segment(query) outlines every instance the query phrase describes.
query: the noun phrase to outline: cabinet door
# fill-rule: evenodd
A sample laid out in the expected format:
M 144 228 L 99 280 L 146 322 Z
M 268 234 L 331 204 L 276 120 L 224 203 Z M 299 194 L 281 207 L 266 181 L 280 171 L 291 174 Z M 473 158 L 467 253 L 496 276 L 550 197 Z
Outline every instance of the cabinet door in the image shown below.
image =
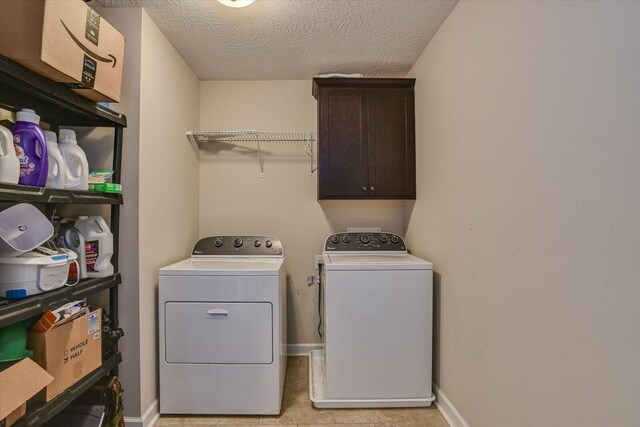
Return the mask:
M 318 199 L 343 199 L 366 198 L 368 194 L 367 169 L 368 165 L 367 139 L 366 92 L 358 88 L 323 88 L 319 94 L 319 108 L 318 112 L 319 132 L 319 150 Z
M 375 89 L 367 89 L 368 133 L 368 167 L 369 197 L 374 198 L 415 198 L 415 136 L 414 95 L 411 89 Z

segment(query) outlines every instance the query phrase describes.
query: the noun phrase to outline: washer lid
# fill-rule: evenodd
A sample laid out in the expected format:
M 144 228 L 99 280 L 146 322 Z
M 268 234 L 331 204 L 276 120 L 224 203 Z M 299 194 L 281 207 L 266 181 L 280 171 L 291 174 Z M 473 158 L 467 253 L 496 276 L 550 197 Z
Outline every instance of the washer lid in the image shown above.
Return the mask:
M 263 276 L 274 276 L 278 275 L 285 258 L 249 257 L 193 257 L 159 269 L 160 276 L 230 276 L 234 275 Z
M 400 254 L 396 255 L 386 254 L 325 254 L 324 259 L 325 265 L 325 269 L 329 271 L 336 270 L 356 270 L 360 271 L 383 270 L 432 270 L 432 263 L 421 259 L 409 254 Z

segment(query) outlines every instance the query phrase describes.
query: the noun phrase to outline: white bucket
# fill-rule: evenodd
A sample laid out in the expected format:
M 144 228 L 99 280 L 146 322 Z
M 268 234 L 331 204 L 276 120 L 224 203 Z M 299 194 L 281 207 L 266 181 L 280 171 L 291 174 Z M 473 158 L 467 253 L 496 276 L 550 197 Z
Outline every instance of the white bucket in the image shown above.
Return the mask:
M 67 283 L 70 264 L 76 262 L 76 253 L 62 248 L 58 253 L 46 254 L 35 251 L 28 252 L 18 257 L 0 257 L 0 267 L 4 273 L 0 277 L 0 297 L 11 299 L 23 298 L 62 287 Z
M 53 234 L 54 230 L 53 226 L 49 220 L 35 207 L 26 203 L 22 203 L 10 207 L 0 213 L 0 257 L 15 257 L 32 250 L 46 242 Z

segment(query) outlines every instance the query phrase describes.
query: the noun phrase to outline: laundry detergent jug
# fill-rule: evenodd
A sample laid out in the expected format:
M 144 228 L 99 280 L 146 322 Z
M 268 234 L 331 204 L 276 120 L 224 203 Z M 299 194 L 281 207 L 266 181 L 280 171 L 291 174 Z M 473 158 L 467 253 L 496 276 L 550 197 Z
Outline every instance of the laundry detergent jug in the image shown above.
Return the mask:
M 89 169 L 86 155 L 77 143 L 75 131 L 68 129 L 60 129 L 58 145 L 63 157 L 68 171 L 65 184 L 65 189 L 72 190 L 77 190 L 88 191 L 88 175 Z
M 111 259 L 113 254 L 113 235 L 103 217 L 99 216 L 79 216 L 74 225 L 80 232 L 83 236 L 85 243 L 85 260 L 87 272 L 87 277 L 92 278 L 106 277 L 114 274 L 114 268 L 111 263 Z
M 13 142 L 13 136 L 10 130 L 3 126 L 0 126 L 0 182 L 14 184 L 18 184 L 20 176 L 20 163 L 17 157 L 15 148 Z
M 33 110 L 27 109 L 23 109 L 16 113 L 17 122 L 13 128 L 13 138 L 15 149 L 20 165 L 20 173 L 19 184 L 33 186 L 44 187 L 47 181 L 48 167 L 48 159 L 46 142 L 44 134 L 39 124 L 40 118 Z
M 48 174 L 46 183 L 46 187 L 56 189 L 64 189 L 67 175 L 68 173 L 64 159 L 58 146 L 56 133 L 49 131 L 44 131 L 47 146 L 48 158 Z
M 70 279 L 78 279 L 78 280 L 87 278 L 86 253 L 85 241 L 81 232 L 70 223 L 68 219 L 65 219 L 61 222 L 59 231 L 57 236 L 56 243 L 58 247 L 63 247 L 72 251 L 77 255 L 77 265 L 75 266 L 71 266 L 69 273 Z M 78 267 L 74 273 L 73 269 L 74 267 Z

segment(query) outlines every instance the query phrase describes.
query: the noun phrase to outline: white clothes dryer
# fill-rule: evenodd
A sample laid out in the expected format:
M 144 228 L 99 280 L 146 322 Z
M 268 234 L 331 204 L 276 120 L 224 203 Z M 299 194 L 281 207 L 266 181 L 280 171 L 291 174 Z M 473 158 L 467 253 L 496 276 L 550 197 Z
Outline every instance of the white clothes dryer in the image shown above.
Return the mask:
M 313 350 L 310 355 L 310 396 L 316 408 L 367 407 L 428 407 L 434 399 L 432 391 L 432 264 L 409 254 L 402 237 L 391 233 L 356 233 L 340 233 L 329 236 L 326 240 L 323 254 L 324 264 L 321 275 L 321 283 L 323 294 L 324 350 Z
M 218 236 L 203 238 L 196 244 L 190 258 L 160 269 L 159 278 L 159 344 L 160 410 L 161 414 L 280 414 L 286 368 L 286 278 L 284 266 L 285 258 L 281 242 L 277 238 L 257 236 Z

